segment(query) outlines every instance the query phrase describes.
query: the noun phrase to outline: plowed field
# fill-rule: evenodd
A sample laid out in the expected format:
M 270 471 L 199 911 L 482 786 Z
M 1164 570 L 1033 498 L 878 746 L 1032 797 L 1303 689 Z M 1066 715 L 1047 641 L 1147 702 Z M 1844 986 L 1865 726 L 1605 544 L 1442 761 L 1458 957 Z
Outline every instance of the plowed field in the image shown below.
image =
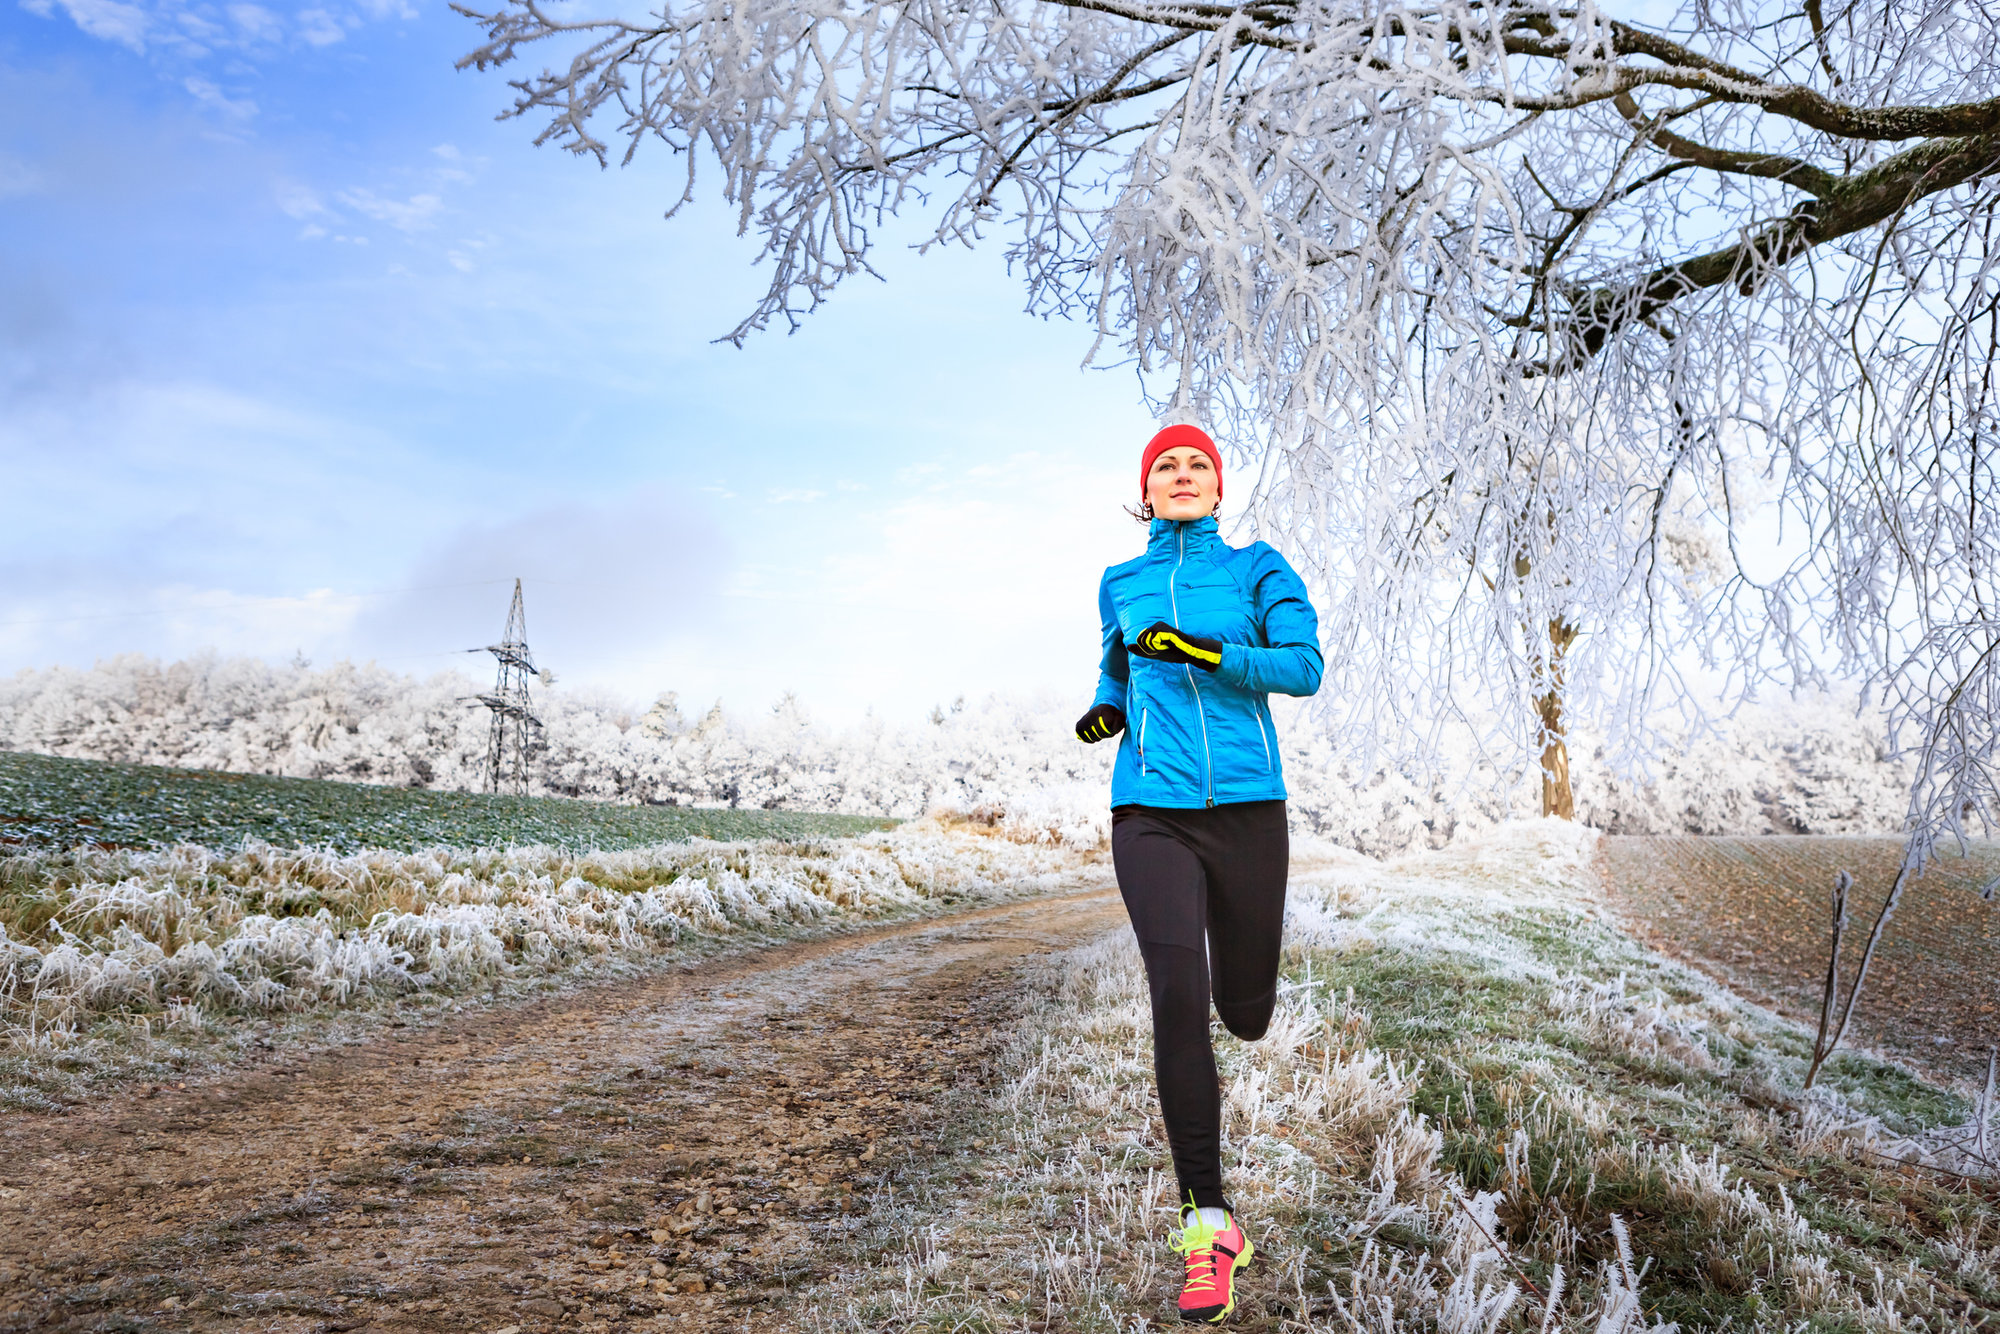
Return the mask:
M 1795 1019 L 1817 1023 L 1831 925 L 1830 892 L 1839 869 L 1854 875 L 1843 975 L 1851 976 L 1870 927 L 1900 863 L 1902 842 L 1894 838 L 1660 836 L 1604 838 L 1599 853 L 1605 883 L 1621 916 L 1648 942 L 1725 979 L 1745 994 Z M 2000 872 L 2000 847 L 1982 843 L 1965 858 L 1947 857 L 1910 885 L 1871 970 L 1849 1040 L 1882 1049 L 1941 1077 L 1983 1078 L 1987 1047 L 2000 1044 L 2000 902 L 1983 902 L 1978 890 Z

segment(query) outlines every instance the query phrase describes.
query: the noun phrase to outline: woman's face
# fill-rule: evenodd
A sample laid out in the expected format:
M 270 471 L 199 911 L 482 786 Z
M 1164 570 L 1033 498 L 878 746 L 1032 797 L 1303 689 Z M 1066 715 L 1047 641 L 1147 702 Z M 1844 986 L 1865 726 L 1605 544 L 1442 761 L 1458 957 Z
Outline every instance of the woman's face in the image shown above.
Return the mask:
M 1178 521 L 1201 518 L 1213 513 L 1218 500 L 1219 478 L 1212 461 L 1203 451 L 1190 447 L 1180 447 L 1163 452 L 1155 461 L 1147 477 L 1146 496 L 1156 517 Z

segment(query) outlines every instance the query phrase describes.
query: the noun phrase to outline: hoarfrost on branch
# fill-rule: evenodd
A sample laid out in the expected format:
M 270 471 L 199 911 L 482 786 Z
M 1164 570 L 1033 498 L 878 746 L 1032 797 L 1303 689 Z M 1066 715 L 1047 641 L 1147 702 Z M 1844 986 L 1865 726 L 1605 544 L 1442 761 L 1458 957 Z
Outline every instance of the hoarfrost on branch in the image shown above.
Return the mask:
M 2000 18 L 1975 0 L 1840 4 L 1699 0 L 1641 24 L 1586 3 L 1153 3 L 1148 0 L 673 0 L 645 19 L 594 18 L 537 0 L 461 9 L 488 34 L 466 64 L 504 65 L 538 43 L 551 65 L 517 81 L 513 114 L 543 122 L 539 138 L 608 163 L 658 139 L 684 157 L 688 197 L 708 164 L 768 260 L 771 285 L 730 338 L 796 319 L 868 263 L 877 232 L 892 215 L 921 216 L 928 244 L 1000 234 L 1037 310 L 1095 321 L 1099 362 L 1130 359 L 1164 412 L 1207 422 L 1254 468 L 1249 526 L 1300 559 L 1326 600 L 1331 726 L 1372 764 L 1434 762 L 1442 730 L 1473 722 L 1512 764 L 1548 740 L 1550 699 L 1600 722 L 1626 768 L 1642 770 L 1662 705 L 1700 711 L 1680 664 L 1702 662 L 1732 699 L 1843 675 L 1867 683 L 1915 765 L 1913 857 L 1992 809 L 1995 701 L 1993 371 L 2000 320 L 1992 170 L 2000 156 Z

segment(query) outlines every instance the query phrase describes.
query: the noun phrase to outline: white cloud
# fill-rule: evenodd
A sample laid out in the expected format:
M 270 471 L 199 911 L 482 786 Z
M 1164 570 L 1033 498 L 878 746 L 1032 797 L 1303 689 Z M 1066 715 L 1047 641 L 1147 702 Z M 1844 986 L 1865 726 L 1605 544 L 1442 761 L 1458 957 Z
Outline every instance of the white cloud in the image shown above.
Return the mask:
M 441 197 L 434 194 L 418 194 L 402 201 L 384 198 L 367 189 L 355 189 L 341 192 L 340 200 L 359 213 L 408 233 L 428 228 L 442 207 Z
M 86 34 L 143 53 L 149 49 L 171 53 L 185 66 L 224 53 L 253 53 L 266 58 L 299 41 L 319 48 L 343 42 L 351 31 L 372 20 L 410 21 L 419 16 L 407 0 L 358 0 L 352 5 L 316 3 L 293 16 L 294 43 L 286 43 L 287 16 L 255 0 L 221 0 L 217 3 L 193 3 L 189 0 L 18 0 L 24 10 L 47 19 L 63 12 Z
M 154 38 L 156 45 L 173 47 L 186 56 L 199 57 L 208 55 L 213 49 L 235 46 L 230 29 L 211 21 L 203 14 L 184 9 L 163 12 L 157 7 L 148 17 L 157 24 Z
M 143 8 L 113 0 L 60 0 L 61 7 L 85 34 L 123 45 L 136 52 L 143 52 L 150 25 L 149 16 Z M 46 17 L 53 13 L 49 0 L 28 0 L 25 6 L 33 13 Z
M 0 561 L 103 562 L 128 555 L 147 580 L 171 581 L 170 568 L 205 566 L 236 537 L 252 533 L 260 544 L 254 567 L 262 571 L 309 550 L 315 536 L 376 522 L 377 507 L 404 493 L 409 478 L 350 471 L 353 458 L 371 449 L 397 449 L 396 442 L 356 422 L 210 382 L 142 380 L 112 373 L 88 395 L 21 404 L 0 415 L 0 458 L 9 459 L 10 511 L 0 536 Z M 60 499 L 90 486 L 94 499 L 87 513 Z M 175 530 L 171 551 L 142 535 Z
M 808 503 L 823 498 L 826 493 L 819 490 L 796 488 L 774 489 L 768 495 L 769 502 L 773 504 L 798 503 Z
M 1119 511 L 1128 484 L 1124 469 L 1093 468 L 1053 454 L 1004 456 L 1000 483 L 937 482 L 906 489 L 892 502 L 863 509 L 852 495 L 774 520 L 741 518 L 729 525 L 761 534 L 742 546 L 756 561 L 739 567 L 725 582 L 726 626 L 705 652 L 676 653 L 653 670 L 692 698 L 723 689 L 753 698 L 795 688 L 832 716 L 847 716 L 870 704 L 892 716 L 930 706 L 939 693 L 1062 689 L 1088 696 L 1098 655 L 1097 580 L 1105 566 L 1138 553 L 1145 531 Z M 995 639 L 1037 646 L 1029 661 L 990 652 Z M 801 655 L 798 644 L 825 645 L 826 651 Z M 1008 485 L 1007 478 L 1032 478 L 1032 486 Z
M 456 250 L 447 251 L 446 257 L 449 263 L 460 272 L 468 273 L 472 272 L 475 266 L 472 260 L 467 256 Z
M 190 76 L 183 81 L 184 88 L 200 102 L 234 119 L 243 120 L 256 116 L 258 109 L 256 103 L 248 99 L 232 99 L 226 96 L 216 84 L 204 78 Z
M 399 198 L 362 187 L 339 190 L 330 201 L 317 190 L 301 182 L 281 178 L 273 183 L 273 198 L 280 210 L 296 221 L 314 223 L 301 234 L 304 239 L 318 239 L 340 224 L 345 209 L 409 234 L 430 230 L 444 210 L 442 194 L 436 192 L 438 181 L 469 176 L 450 168 L 433 168 L 429 173 L 434 189 Z M 451 243 L 443 258 L 463 273 L 472 271 L 475 254 L 489 243 L 479 238 L 462 237 Z M 365 243 L 362 237 L 341 235 L 334 239 Z
M 229 6 L 227 12 L 245 39 L 252 42 L 277 41 L 282 35 L 282 25 L 276 16 L 260 5 L 249 3 L 237 3 Z
M 53 648 L 81 645 L 144 644 L 144 650 L 174 658 L 211 651 L 252 655 L 271 653 L 275 644 L 322 651 L 337 644 L 364 605 L 366 597 L 322 588 L 298 595 L 269 595 L 177 582 L 138 587 L 129 582 L 115 587 L 64 587 L 53 595 L 8 602 L 0 626 L 0 658 L 30 663 Z
M 31 164 L 11 155 L 0 153 L 0 199 L 32 195 L 42 192 L 46 180 L 42 173 Z
M 505 580 L 526 579 L 530 637 L 539 658 L 561 669 L 635 653 L 643 656 L 711 621 L 719 583 L 732 560 L 727 539 L 707 516 L 670 492 L 642 489 L 618 501 L 558 503 L 488 522 L 463 525 L 418 559 L 404 577 L 408 589 L 365 612 L 354 629 L 358 640 L 390 650 L 423 650 L 469 646 L 488 642 L 504 612 Z
M 346 35 L 345 28 L 325 9 L 315 8 L 301 11 L 297 16 L 300 37 L 311 45 L 326 46 L 343 41 Z
M 275 201 L 282 212 L 296 220 L 327 216 L 330 212 L 316 191 L 300 183 L 281 180 L 274 185 Z
M 680 232 L 660 233 L 652 187 L 639 174 L 592 176 L 578 189 L 542 155 L 492 157 L 469 139 L 458 161 L 434 151 L 450 128 L 416 114 L 365 157 L 325 154 L 323 135 L 345 133 L 340 122 L 296 124 L 275 107 L 256 121 L 265 149 L 242 153 L 234 189 L 271 202 L 259 226 L 314 239 L 291 262 L 246 252 L 241 274 L 188 289 L 186 348 L 165 341 L 145 307 L 115 328 L 143 358 L 155 349 L 229 382 L 404 430 L 403 386 L 421 382 L 442 406 L 410 440 L 407 456 L 432 464 L 464 458 L 463 476 L 406 482 L 406 455 L 374 447 L 336 468 L 320 460 L 343 444 L 337 436 L 277 455 L 274 475 L 253 488 L 231 479 L 291 434 L 282 428 L 185 426 L 154 404 L 135 405 L 118 434 L 137 442 L 165 439 L 175 455 L 133 480 L 126 469 L 70 462 L 39 492 L 49 531 L 0 537 L 0 552 L 121 553 L 142 533 L 147 551 L 116 574 L 114 591 L 158 583 L 256 591 L 400 586 L 414 547 L 515 485 L 553 505 L 580 486 L 667 475 L 687 489 L 677 503 L 723 516 L 739 550 L 767 567 L 763 585 L 811 634 L 766 624 L 770 603 L 715 599 L 711 628 L 682 638 L 609 637 L 617 609 L 602 604 L 601 651 L 549 641 L 551 660 L 578 678 L 762 700 L 798 688 L 826 711 L 915 708 L 990 684 L 1002 669 L 1028 687 L 1091 679 L 1097 569 L 1136 546 L 1136 527 L 1115 514 L 1130 487 L 1123 449 L 1106 499 L 1071 509 L 1075 477 L 1047 462 L 1015 505 L 949 515 L 926 536 L 898 507 L 921 487 L 894 483 L 899 462 L 933 458 L 923 481 L 939 481 L 1036 439 L 1050 458 L 1091 457 L 1106 436 L 1146 437 L 1122 379 L 1076 377 L 1068 342 L 1037 322 L 1011 335 L 1015 290 L 998 278 L 982 305 L 926 267 L 887 314 L 849 299 L 800 337 L 715 353 L 705 342 L 758 284 L 728 210 L 712 199 Z M 1007 627 L 1065 647 L 1054 665 L 967 661 L 968 617 L 991 601 L 1015 614 L 1024 603 L 1046 606 L 1056 625 Z M 0 457 L 74 456 L 108 437 L 91 416 L 101 392 L 85 383 L 70 397 L 79 428 L 63 435 L 12 431 L 0 415 Z M 126 628 L 21 647 L 0 668 L 133 649 L 172 653 L 204 641 L 145 637 Z M 216 66 L 174 70 L 167 93 L 191 110 L 180 77 L 203 72 L 231 93 L 272 100 L 248 75 L 225 74 Z M 104 510 L 106 488 L 132 503 L 79 537 L 63 533 L 81 517 L 61 496 L 91 493 L 86 511 Z M 355 205 L 356 198 L 429 225 L 410 239 Z M 559 625 L 553 589 L 530 587 L 534 626 Z M 1059 586 L 1042 553 L 1067 544 L 1076 587 Z M 474 164 L 492 196 L 444 182 L 442 171 Z M 274 622 L 259 651 L 288 652 L 304 634 Z M 68 159 L 34 154 L 56 191 L 70 187 Z M 425 646 L 357 634 L 347 643 L 364 654 Z M 815 503 L 767 504 L 769 490 L 823 488 Z M 477 264 L 475 285 L 451 269 L 453 252 Z M 879 642 L 896 645 L 890 679 L 880 678 Z M 844 585 L 870 580 L 873 601 L 851 601 Z M 469 628 L 490 638 L 506 603 Z M 1102 532 L 1118 550 L 1074 553 Z M 374 232 L 386 251 L 354 245 L 356 229 Z M 599 562 L 614 569 L 632 555 L 598 549 Z M 330 359 L 353 391 L 325 381 Z M 887 576 L 910 571 L 907 596 Z M 800 652 L 810 639 L 840 652 Z M 218 435 L 231 446 L 213 469 Z
M 470 183 L 474 178 L 473 174 L 467 169 L 471 164 L 454 144 L 445 143 L 434 147 L 429 151 L 445 163 L 452 164 L 432 169 L 434 178 L 440 181 L 455 183 Z

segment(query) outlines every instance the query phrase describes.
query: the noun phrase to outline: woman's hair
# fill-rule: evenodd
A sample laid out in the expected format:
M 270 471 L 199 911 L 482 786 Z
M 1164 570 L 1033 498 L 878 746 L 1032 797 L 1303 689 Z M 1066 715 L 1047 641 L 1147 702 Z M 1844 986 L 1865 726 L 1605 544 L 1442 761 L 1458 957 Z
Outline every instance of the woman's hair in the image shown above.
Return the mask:
M 1148 524 L 1154 516 L 1150 500 L 1137 505 L 1129 505 L 1122 507 L 1124 512 L 1137 521 Z M 1219 497 L 1209 513 L 1209 517 L 1219 517 L 1221 501 Z

